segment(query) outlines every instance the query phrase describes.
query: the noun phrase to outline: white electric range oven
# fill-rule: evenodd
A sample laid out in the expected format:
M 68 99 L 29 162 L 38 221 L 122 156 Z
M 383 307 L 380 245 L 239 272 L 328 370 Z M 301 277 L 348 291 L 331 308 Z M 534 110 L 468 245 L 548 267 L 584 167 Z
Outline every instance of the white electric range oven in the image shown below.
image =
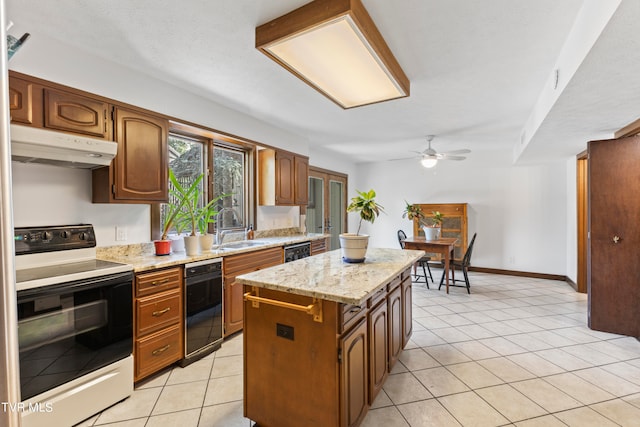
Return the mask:
M 16 281 L 17 299 L 22 427 L 57 426 L 71 426 L 129 396 L 133 390 L 133 349 L 132 266 L 96 259 L 96 238 L 92 225 L 65 226 L 15 228 L 14 233 L 16 256 Z

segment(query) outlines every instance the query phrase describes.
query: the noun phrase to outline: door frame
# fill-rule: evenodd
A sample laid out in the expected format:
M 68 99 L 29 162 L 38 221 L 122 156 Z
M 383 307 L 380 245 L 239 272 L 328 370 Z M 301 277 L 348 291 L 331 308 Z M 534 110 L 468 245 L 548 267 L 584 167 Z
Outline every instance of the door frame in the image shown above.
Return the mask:
M 581 293 L 587 293 L 588 251 L 588 240 L 589 236 L 588 231 L 588 152 L 586 150 L 576 156 L 576 170 L 577 186 L 576 190 L 577 196 L 577 283 L 577 291 Z
M 344 186 L 343 202 L 345 207 L 347 206 L 348 180 L 348 175 L 343 173 L 322 168 L 310 165 L 309 168 L 309 178 L 322 179 L 324 184 L 324 211 L 323 213 L 325 224 L 329 214 L 330 192 L 330 180 L 343 182 Z M 343 233 L 348 231 L 348 225 L 347 216 L 345 213 L 342 226 Z M 323 232 L 327 232 L 324 228 Z

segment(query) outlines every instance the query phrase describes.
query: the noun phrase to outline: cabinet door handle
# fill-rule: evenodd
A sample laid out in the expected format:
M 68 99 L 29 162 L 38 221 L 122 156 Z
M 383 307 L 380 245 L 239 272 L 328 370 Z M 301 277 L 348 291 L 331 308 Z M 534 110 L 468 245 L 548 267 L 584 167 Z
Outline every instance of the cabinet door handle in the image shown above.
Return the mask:
M 152 316 L 157 317 L 161 316 L 169 311 L 170 311 L 170 307 L 165 308 L 165 309 L 152 312 Z
M 622 239 L 618 236 L 616 234 L 613 238 L 613 243 L 615 244 L 620 243 L 618 242 Z
M 163 347 L 157 349 L 152 352 L 153 357 L 154 356 L 157 356 L 161 354 L 170 348 L 171 346 L 172 345 L 168 344 Z
M 152 281 L 151 284 L 153 286 L 157 286 L 169 282 L 169 279 L 167 278 L 159 280 L 155 281 Z

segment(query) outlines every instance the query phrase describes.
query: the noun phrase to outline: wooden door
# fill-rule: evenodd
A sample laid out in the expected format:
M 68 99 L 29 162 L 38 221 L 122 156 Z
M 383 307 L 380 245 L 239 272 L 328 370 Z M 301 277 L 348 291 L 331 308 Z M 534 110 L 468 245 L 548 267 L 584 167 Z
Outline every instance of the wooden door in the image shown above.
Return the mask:
M 34 124 L 34 83 L 25 80 L 9 76 L 9 103 L 11 119 L 11 123 L 17 123 L 30 125 Z
M 402 343 L 402 347 L 405 348 L 409 341 L 412 334 L 412 283 L 409 269 L 402 276 L 406 275 L 406 277 L 401 284 L 403 316 L 402 323 L 402 332 L 403 336 Z
M 353 329 L 340 340 L 341 361 L 340 374 L 341 383 L 340 387 L 341 393 L 340 397 L 341 405 L 341 427 L 358 426 L 364 418 L 368 409 L 368 378 L 367 371 L 368 363 L 367 330 L 367 322 L 365 317 Z
M 306 157 L 296 155 L 294 158 L 294 174 L 295 178 L 294 185 L 294 192 L 295 198 L 294 203 L 297 205 L 306 206 L 308 202 L 308 158 Z
M 640 337 L 640 264 L 637 257 L 640 252 L 640 169 L 638 165 L 640 161 L 640 135 L 615 140 L 593 141 L 588 144 L 589 160 L 589 228 L 588 269 L 589 327 L 596 330 Z
M 277 151 L 275 156 L 276 160 L 276 205 L 293 205 L 295 197 L 294 192 L 295 172 L 294 159 L 294 155 L 287 152 Z
M 110 131 L 111 123 L 108 117 L 109 104 L 103 101 L 79 95 L 47 88 L 44 88 L 44 126 L 47 128 L 86 135 L 97 138 L 110 139 L 111 134 Z
M 389 293 L 388 298 L 388 311 L 389 347 L 389 372 L 391 370 L 399 358 L 403 348 L 403 318 L 402 291 L 401 286 L 397 286 L 394 290 Z
M 383 300 L 378 306 L 370 310 L 368 314 L 369 354 L 369 402 L 373 403 L 377 395 L 382 388 L 388 374 L 388 351 L 389 347 L 388 314 L 387 301 Z
M 122 108 L 116 108 L 114 113 L 116 122 L 116 138 L 118 145 L 118 152 L 112 166 L 114 166 L 114 198 L 120 200 L 167 202 L 168 198 L 168 123 L 165 119 Z

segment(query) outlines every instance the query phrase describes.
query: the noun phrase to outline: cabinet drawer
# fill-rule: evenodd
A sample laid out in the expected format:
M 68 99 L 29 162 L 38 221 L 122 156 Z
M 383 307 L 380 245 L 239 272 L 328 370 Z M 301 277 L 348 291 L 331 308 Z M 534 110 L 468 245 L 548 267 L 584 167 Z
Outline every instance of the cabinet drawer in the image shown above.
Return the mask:
M 315 240 L 311 241 L 311 255 L 315 255 L 317 254 L 326 252 L 327 248 L 327 239 L 318 239 L 320 240 Z
M 370 309 L 371 308 L 375 306 L 382 300 L 387 297 L 387 286 L 385 286 L 379 290 L 373 295 L 369 298 L 367 305 Z M 400 282 L 399 279 L 397 285 L 401 283 Z
M 178 267 L 176 268 L 168 269 L 145 273 L 137 274 L 135 280 L 136 297 L 146 296 L 154 293 L 166 291 L 172 289 L 180 288 L 182 273 L 182 269 Z
M 136 336 L 140 337 L 174 324 L 179 323 L 182 309 L 180 290 L 174 290 L 142 298 L 136 300 Z
M 161 369 L 181 359 L 182 357 L 182 336 L 179 324 L 171 327 L 149 336 L 135 341 L 135 379 L 136 381 Z
M 341 317 L 340 321 L 341 327 L 340 331 L 341 333 L 349 329 L 358 322 L 361 317 L 367 312 L 366 306 L 366 302 L 361 305 L 362 306 L 347 304 L 341 304 L 342 308 L 341 313 Z
M 275 247 L 242 254 L 229 256 L 223 258 L 225 276 L 235 276 L 246 273 L 281 264 L 283 263 L 283 251 L 282 247 Z

